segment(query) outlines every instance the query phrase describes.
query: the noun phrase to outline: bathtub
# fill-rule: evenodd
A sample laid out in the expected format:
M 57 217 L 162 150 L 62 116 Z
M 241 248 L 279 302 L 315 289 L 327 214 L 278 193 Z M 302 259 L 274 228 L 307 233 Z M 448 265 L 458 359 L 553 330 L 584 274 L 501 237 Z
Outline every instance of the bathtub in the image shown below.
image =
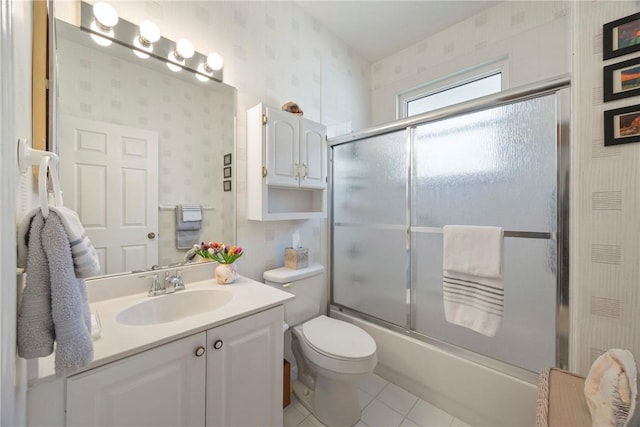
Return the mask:
M 374 372 L 383 378 L 399 386 L 473 426 L 531 426 L 535 424 L 535 414 L 536 394 L 535 375 L 531 374 L 527 380 L 515 377 L 404 334 L 380 326 L 341 311 L 337 308 L 331 307 L 329 316 L 353 323 L 368 332 L 375 339 L 377 346 L 378 364 Z

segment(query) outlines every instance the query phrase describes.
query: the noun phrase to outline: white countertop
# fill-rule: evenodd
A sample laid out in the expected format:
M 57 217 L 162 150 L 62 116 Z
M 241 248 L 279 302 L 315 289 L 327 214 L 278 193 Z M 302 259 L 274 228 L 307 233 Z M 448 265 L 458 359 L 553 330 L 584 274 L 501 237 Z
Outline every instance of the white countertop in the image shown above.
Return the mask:
M 148 297 L 147 292 L 96 301 L 90 304 L 91 312 L 97 314 L 101 323 L 101 337 L 94 341 L 94 358 L 92 363 L 76 373 L 85 371 L 143 351 L 211 328 L 281 304 L 295 296 L 291 294 L 242 276 L 230 285 L 218 285 L 214 279 L 200 281 L 186 284 L 186 289 L 177 292 L 182 293 L 206 289 L 218 289 L 232 293 L 232 299 L 222 307 L 201 314 L 191 315 L 175 321 L 158 324 L 139 326 L 131 326 L 118 323 L 115 316 L 124 309 L 152 298 L 171 298 L 173 294 Z M 38 376 L 30 381 L 31 385 L 55 378 L 54 363 L 54 354 L 38 360 Z

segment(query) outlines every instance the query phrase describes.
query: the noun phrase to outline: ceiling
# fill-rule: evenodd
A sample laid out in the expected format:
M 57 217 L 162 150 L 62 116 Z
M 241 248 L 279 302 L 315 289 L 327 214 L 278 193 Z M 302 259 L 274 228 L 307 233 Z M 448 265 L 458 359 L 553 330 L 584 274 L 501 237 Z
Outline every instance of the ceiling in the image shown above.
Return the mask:
M 313 1 L 299 0 L 299 5 L 308 13 L 345 42 L 366 59 L 373 63 L 385 57 L 422 40 L 448 27 L 499 3 L 499 1 L 474 0 L 470 1 L 457 0 L 387 1 L 358 0 L 348 1 Z

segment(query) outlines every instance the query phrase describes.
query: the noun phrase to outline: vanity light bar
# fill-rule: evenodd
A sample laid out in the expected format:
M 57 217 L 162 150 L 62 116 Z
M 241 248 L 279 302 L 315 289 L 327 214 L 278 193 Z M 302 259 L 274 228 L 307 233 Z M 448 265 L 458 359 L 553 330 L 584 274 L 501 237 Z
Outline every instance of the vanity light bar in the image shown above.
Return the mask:
M 96 35 L 124 46 L 144 55 L 151 56 L 162 61 L 169 63 L 169 56 L 175 52 L 177 43 L 167 38 L 161 37 L 153 43 L 153 50 L 151 51 L 134 46 L 133 40 L 139 38 L 139 26 L 120 18 L 107 36 L 104 32 L 96 31 L 92 26 L 94 19 L 93 6 L 83 1 L 81 3 L 81 29 L 90 33 Z M 222 82 L 223 74 L 222 66 L 220 69 L 214 69 L 210 67 L 203 67 L 202 65 L 207 63 L 207 56 L 195 51 L 190 58 L 184 57 L 184 64 L 180 63 L 180 67 L 193 73 L 202 81 L 209 79 L 220 82 Z

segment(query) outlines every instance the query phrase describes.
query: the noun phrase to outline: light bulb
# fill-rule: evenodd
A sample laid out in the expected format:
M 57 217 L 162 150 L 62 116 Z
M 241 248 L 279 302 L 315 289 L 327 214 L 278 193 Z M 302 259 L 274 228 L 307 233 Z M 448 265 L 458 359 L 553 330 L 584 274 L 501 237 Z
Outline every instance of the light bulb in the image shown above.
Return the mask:
M 140 51 L 153 52 L 153 43 L 160 39 L 160 31 L 156 24 L 150 21 L 142 21 L 139 27 L 139 35 L 133 39 L 133 45 L 140 50 L 132 49 L 135 55 L 143 59 L 149 58 L 149 55 Z
M 160 30 L 156 24 L 151 21 L 146 20 L 141 22 L 139 28 L 139 32 L 141 40 L 140 41 L 143 45 L 150 44 L 154 43 L 159 40 L 161 35 Z
M 102 34 L 109 37 L 114 37 L 114 33 L 113 29 L 106 31 L 103 29 L 99 28 L 99 23 L 98 25 L 95 21 L 90 24 L 90 29 L 95 32 Z M 95 42 L 101 46 L 107 46 L 111 45 L 112 41 L 95 33 L 91 33 L 90 36 Z
M 196 73 L 195 75 L 198 80 L 202 82 L 206 82 L 210 80 L 209 78 L 203 75 Z M 200 71 L 200 69 L 197 70 Z
M 176 44 L 175 55 L 178 59 L 183 58 L 183 59 L 190 58 L 194 55 L 195 51 L 193 44 L 187 39 L 183 39 L 178 40 Z
M 116 10 L 109 4 L 105 2 L 98 2 L 93 5 L 93 12 L 94 16 L 100 27 L 104 30 L 109 30 L 113 27 L 118 23 L 118 15 Z
M 222 69 L 223 65 L 223 60 L 221 56 L 217 53 L 213 52 L 215 53 L 212 53 L 207 56 L 206 67 L 207 67 L 211 70 L 216 71 Z
M 174 72 L 178 72 L 183 68 L 180 66 L 185 64 L 185 62 L 184 58 L 178 59 L 175 54 L 175 52 L 171 52 L 168 56 L 168 61 L 166 64 L 169 69 Z
M 153 50 L 153 46 L 152 44 L 148 44 L 148 46 L 144 46 L 140 40 L 140 37 L 135 37 L 133 40 L 133 45 L 138 49 L 132 49 L 133 53 L 140 58 L 145 59 L 149 58 L 149 55 L 144 53 L 139 50 L 150 52 L 154 51 Z

